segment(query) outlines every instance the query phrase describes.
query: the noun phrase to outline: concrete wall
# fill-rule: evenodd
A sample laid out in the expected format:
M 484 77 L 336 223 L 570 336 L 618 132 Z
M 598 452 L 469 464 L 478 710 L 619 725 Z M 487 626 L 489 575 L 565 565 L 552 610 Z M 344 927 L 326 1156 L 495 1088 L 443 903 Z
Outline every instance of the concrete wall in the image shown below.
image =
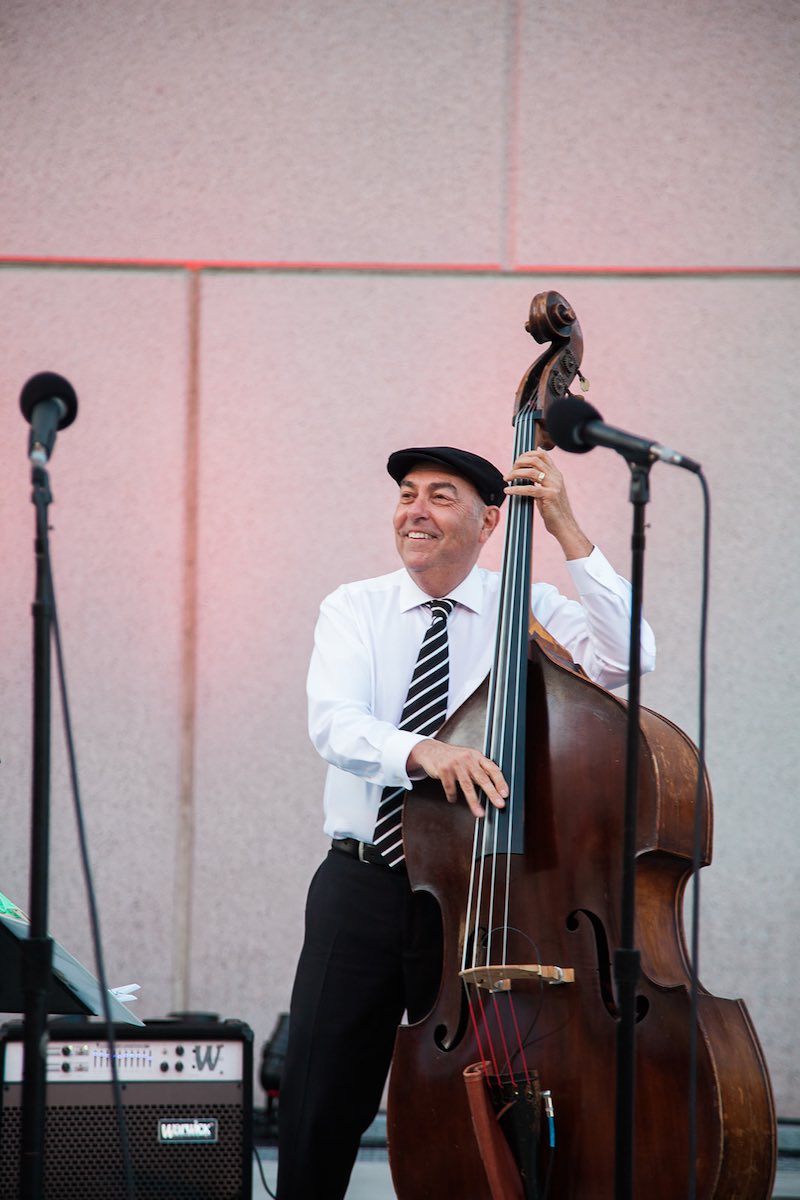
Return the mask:
M 307 882 L 323 850 L 320 795 L 323 768 L 305 739 L 304 680 L 318 600 L 337 583 L 393 567 L 387 452 L 419 441 L 459 443 L 508 464 L 515 386 L 538 350 L 522 329 L 533 293 L 555 287 L 574 304 L 584 330 L 590 397 L 608 421 L 675 446 L 703 462 L 713 499 L 707 755 L 717 803 L 714 864 L 703 873 L 701 979 L 713 993 L 745 998 L 769 1060 L 779 1113 L 800 1117 L 797 1037 L 797 571 L 794 517 L 800 281 L 796 65 L 800 48 L 800 10 L 792 1 L 640 4 L 580 0 L 564 10 L 519 0 L 275 1 L 6 0 L 0 11 L 3 99 L 0 109 L 0 471 L 0 890 L 27 907 L 34 518 L 18 393 L 30 374 L 52 368 L 71 380 L 80 396 L 77 422 L 60 434 L 52 465 L 51 547 L 83 796 L 110 981 L 142 983 L 142 1016 L 190 1006 L 248 1020 L 259 1046 L 288 1002 Z M 651 475 L 645 606 L 659 637 L 659 665 L 642 698 L 696 736 L 702 503 L 696 479 L 661 465 Z M 55 694 L 50 919 L 52 933 L 90 966 L 93 957 Z M 627 572 L 631 520 L 626 465 L 600 449 L 586 458 L 559 457 L 585 531 Z M 567 587 L 564 569 L 542 535 L 537 544 L 539 573 Z M 499 537 L 484 561 L 499 562 Z

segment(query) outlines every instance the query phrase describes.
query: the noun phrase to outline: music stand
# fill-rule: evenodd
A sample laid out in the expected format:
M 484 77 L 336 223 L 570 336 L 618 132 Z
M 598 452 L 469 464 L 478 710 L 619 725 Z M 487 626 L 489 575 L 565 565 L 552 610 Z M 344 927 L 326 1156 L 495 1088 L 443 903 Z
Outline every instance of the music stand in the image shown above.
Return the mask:
M 99 982 L 86 968 L 57 941 L 52 940 L 52 973 L 46 999 L 46 1010 L 49 1014 L 104 1016 L 102 993 Z M 30 925 L 25 914 L 0 893 L 0 1013 L 22 1013 L 25 1007 L 25 998 L 22 983 L 23 947 L 29 936 Z M 115 1022 L 142 1025 L 143 1021 L 133 1013 L 110 990 L 107 994 L 111 1015 Z

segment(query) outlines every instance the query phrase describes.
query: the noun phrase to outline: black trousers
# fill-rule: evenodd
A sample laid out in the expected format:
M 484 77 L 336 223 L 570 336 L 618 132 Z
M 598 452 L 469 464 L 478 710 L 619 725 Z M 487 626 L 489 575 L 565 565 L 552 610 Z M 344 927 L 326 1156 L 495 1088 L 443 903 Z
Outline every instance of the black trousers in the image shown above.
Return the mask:
M 332 849 L 312 879 L 307 900 L 305 934 L 291 1001 L 289 1037 L 279 1097 L 278 1200 L 343 1200 L 362 1135 L 377 1113 L 391 1060 L 396 1029 L 406 1010 L 411 1023 L 427 1014 L 436 997 L 441 972 L 442 936 L 439 906 L 429 893 L 412 893 L 406 875 L 365 863 Z

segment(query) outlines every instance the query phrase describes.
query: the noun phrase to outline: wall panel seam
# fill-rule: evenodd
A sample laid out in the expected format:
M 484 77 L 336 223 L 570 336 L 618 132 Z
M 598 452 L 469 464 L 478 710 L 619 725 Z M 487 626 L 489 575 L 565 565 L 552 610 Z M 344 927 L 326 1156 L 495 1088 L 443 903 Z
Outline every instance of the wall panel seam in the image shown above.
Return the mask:
M 195 753 L 197 710 L 198 566 L 199 460 L 199 402 L 201 274 L 192 270 L 188 276 L 185 465 L 183 573 L 181 626 L 179 792 L 177 821 L 175 895 L 173 926 L 175 972 L 173 980 L 173 1009 L 184 1010 L 190 1006 L 195 837 Z
M 508 0 L 507 19 L 507 65 L 506 74 L 507 82 L 504 178 L 505 182 L 504 217 L 505 240 L 503 261 L 505 269 L 511 269 L 516 260 L 518 213 L 518 193 L 520 138 L 521 84 L 522 9 L 521 0 Z
M 620 278 L 657 277 L 670 278 L 693 277 L 792 277 L 800 275 L 800 265 L 750 265 L 686 264 L 673 266 L 653 264 L 635 266 L 614 264 L 596 265 L 563 263 L 543 264 L 520 264 L 508 267 L 493 263 L 466 263 L 362 262 L 267 260 L 259 261 L 58 257 L 42 258 L 0 256 L 0 269 L 69 270 L 152 272 L 188 272 L 194 276 L 204 273 L 248 274 L 387 275 L 442 276 L 461 277 L 471 275 L 495 278 L 512 278 L 551 275 Z

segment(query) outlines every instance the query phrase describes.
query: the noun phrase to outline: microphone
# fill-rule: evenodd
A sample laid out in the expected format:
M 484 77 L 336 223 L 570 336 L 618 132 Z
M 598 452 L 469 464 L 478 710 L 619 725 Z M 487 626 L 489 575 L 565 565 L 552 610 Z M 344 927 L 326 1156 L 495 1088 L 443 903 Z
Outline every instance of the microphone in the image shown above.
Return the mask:
M 701 465 L 676 451 L 648 439 L 642 438 L 604 423 L 600 414 L 594 407 L 579 397 L 568 394 L 552 403 L 546 415 L 546 428 L 556 445 L 567 452 L 585 453 L 597 446 L 604 446 L 615 450 L 631 462 L 646 463 L 659 460 L 697 473 L 701 473 Z
M 67 427 L 74 421 L 77 413 L 77 396 L 71 384 L 58 374 L 51 372 L 42 372 L 29 379 L 23 388 L 20 397 L 20 408 L 25 418 L 31 425 L 28 450 L 30 461 L 36 465 L 45 466 L 53 450 L 57 430 Z

